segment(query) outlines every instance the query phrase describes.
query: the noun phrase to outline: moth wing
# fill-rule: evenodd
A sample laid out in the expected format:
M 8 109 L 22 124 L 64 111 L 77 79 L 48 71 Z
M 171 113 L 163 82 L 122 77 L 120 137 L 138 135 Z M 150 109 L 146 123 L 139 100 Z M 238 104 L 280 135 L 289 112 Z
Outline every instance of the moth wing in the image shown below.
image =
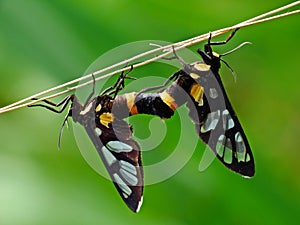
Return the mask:
M 99 123 L 88 126 L 85 126 L 85 128 L 108 172 L 110 177 L 119 193 L 121 197 L 130 209 L 135 212 L 138 212 L 142 203 L 144 181 L 143 180 L 143 172 L 140 147 L 138 143 L 132 139 L 132 129 L 130 125 L 123 120 L 115 119 L 115 121 L 107 127 Z
M 251 177 L 255 174 L 254 158 L 249 143 L 242 127 L 230 103 L 219 75 L 215 72 L 209 71 L 207 74 L 214 73 L 209 75 L 201 74 L 200 78 L 195 80 L 198 85 L 203 88 L 204 92 L 202 98 L 197 101 L 192 95 L 190 100 L 188 101 L 187 106 L 190 110 L 189 115 L 195 124 L 197 132 L 202 141 L 210 147 L 220 161 L 227 167 L 235 172 L 247 177 Z

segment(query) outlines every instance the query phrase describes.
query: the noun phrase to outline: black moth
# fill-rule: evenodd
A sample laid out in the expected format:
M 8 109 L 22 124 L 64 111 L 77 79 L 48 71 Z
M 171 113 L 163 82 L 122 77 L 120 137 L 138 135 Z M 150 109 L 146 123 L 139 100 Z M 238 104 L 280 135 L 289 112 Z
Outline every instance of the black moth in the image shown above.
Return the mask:
M 62 113 L 70 101 L 71 103 L 64 124 L 68 117 L 72 117 L 73 121 L 81 124 L 85 129 L 94 145 L 122 199 L 132 211 L 138 212 L 141 206 L 143 198 L 143 171 L 140 147 L 138 143 L 132 139 L 132 127 L 122 119 L 137 114 L 147 114 L 156 115 L 162 118 L 170 118 L 178 107 L 186 103 L 190 111 L 189 115 L 195 124 L 197 133 L 204 143 L 208 145 L 223 164 L 233 171 L 247 177 L 252 177 L 255 172 L 253 156 L 247 139 L 239 121 L 229 101 L 219 74 L 221 56 L 213 52 L 210 45 L 218 45 L 227 43 L 234 36 L 235 30 L 224 42 L 210 42 L 210 37 L 203 52 L 199 48 L 197 52 L 201 55 L 203 62 L 197 62 L 190 64 L 185 63 L 174 51 L 174 58 L 178 59 L 184 68 L 172 75 L 164 85 L 143 90 L 137 93 L 133 92 L 120 95 L 117 94 L 124 86 L 124 80 L 127 74 L 122 73 L 116 84 L 99 95 L 93 98 L 94 89 L 82 106 L 74 94 L 67 97 L 57 105 L 45 99 L 45 105 L 39 104 L 30 106 L 41 106 L 57 113 Z M 163 89 L 155 93 L 145 93 L 156 88 Z M 168 83 L 175 78 L 172 84 L 167 87 Z M 54 108 L 62 106 L 60 110 Z

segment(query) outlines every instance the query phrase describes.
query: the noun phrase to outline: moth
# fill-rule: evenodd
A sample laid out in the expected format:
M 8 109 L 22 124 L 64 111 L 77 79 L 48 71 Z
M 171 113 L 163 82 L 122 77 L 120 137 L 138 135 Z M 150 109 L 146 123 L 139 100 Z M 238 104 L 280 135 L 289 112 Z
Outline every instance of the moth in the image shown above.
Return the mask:
M 225 44 L 233 37 L 235 30 L 224 42 L 211 42 L 211 36 L 203 50 L 197 50 L 203 61 L 188 64 L 174 52 L 174 58 L 182 64 L 183 68 L 175 73 L 161 87 L 151 87 L 138 92 L 132 92 L 119 95 L 119 91 L 124 88 L 124 80 L 127 74 L 122 73 L 114 86 L 107 89 L 99 95 L 94 98 L 95 88 L 95 77 L 93 90 L 82 105 L 74 94 L 68 96 L 57 104 L 44 100 L 44 104 L 36 104 L 30 106 L 40 106 L 57 113 L 61 113 L 69 106 L 68 112 L 64 120 L 64 124 L 70 116 L 75 123 L 81 124 L 87 133 L 105 166 L 111 179 L 124 202 L 134 212 L 138 212 L 142 204 L 144 180 L 140 146 L 132 137 L 133 127 L 122 119 L 138 114 L 146 114 L 158 116 L 165 119 L 171 118 L 177 108 L 185 104 L 190 111 L 189 116 L 195 125 L 197 134 L 204 143 L 209 146 L 219 160 L 228 168 L 235 172 L 247 177 L 252 177 L 255 172 L 254 161 L 250 146 L 242 127 L 231 105 L 223 85 L 219 72 L 222 60 L 220 55 L 213 52 L 211 46 Z M 159 92 L 147 93 L 158 88 Z

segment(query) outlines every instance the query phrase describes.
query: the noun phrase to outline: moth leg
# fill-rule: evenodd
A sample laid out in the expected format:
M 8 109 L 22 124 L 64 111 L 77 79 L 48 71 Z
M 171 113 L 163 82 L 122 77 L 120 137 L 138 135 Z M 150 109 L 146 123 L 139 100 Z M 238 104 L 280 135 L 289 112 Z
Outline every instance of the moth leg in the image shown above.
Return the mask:
M 46 103 L 48 105 L 40 104 L 36 104 L 30 105 L 27 107 L 42 107 L 47 109 L 53 112 L 58 113 L 62 113 L 65 109 L 67 106 L 69 102 L 73 102 L 75 95 L 73 94 L 64 98 L 61 102 L 57 103 L 56 104 L 46 99 L 42 100 L 42 101 Z M 62 105 L 61 109 L 56 109 L 55 107 L 60 107 Z M 34 98 L 31 100 L 38 100 L 38 98 Z M 51 107 L 52 105 L 53 107 Z

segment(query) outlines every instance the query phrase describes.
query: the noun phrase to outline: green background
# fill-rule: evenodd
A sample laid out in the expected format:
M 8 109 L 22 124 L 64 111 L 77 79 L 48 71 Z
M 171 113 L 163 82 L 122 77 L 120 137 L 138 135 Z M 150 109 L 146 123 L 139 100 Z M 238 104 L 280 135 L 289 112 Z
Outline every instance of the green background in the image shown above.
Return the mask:
M 63 117 L 42 109 L 22 109 L 0 115 L 0 225 L 19 224 L 161 224 L 165 225 L 202 224 L 298 224 L 300 220 L 300 162 L 300 137 L 299 74 L 300 44 L 299 14 L 289 17 L 241 29 L 229 45 L 216 48 L 218 52 L 224 52 L 245 41 L 254 43 L 226 57 L 227 61 L 238 74 L 238 82 L 234 82 L 230 73 L 223 65 L 221 72 L 227 91 L 251 144 L 255 159 L 257 172 L 254 178 L 246 179 L 229 171 L 216 161 L 206 170 L 200 173 L 197 169 L 205 147 L 200 141 L 192 158 L 177 174 L 166 181 L 145 187 L 144 203 L 139 214 L 132 213 L 123 203 L 112 184 L 91 169 L 81 156 L 72 133 L 66 129 L 63 136 L 61 152 L 57 150 L 57 138 Z M 81 76 L 89 65 L 100 55 L 113 48 L 133 41 L 154 39 L 174 42 L 232 25 L 289 3 L 289 1 L 242 1 L 236 0 L 211 2 L 198 0 L 174 1 L 139 1 L 135 0 L 105 1 L 88 0 L 84 1 L 58 0 L 47 1 L 29 0 L 0 0 L 0 107 Z M 149 134 L 148 126 L 136 120 L 134 124 L 135 131 L 142 137 Z M 161 157 L 168 153 L 167 142 L 153 154 Z M 175 129 L 168 129 L 170 147 L 176 140 Z M 146 165 L 156 160 L 146 155 L 142 158 Z M 153 70 L 153 74 L 169 77 L 160 70 Z M 175 118 L 165 123 L 176 126 L 178 122 Z

